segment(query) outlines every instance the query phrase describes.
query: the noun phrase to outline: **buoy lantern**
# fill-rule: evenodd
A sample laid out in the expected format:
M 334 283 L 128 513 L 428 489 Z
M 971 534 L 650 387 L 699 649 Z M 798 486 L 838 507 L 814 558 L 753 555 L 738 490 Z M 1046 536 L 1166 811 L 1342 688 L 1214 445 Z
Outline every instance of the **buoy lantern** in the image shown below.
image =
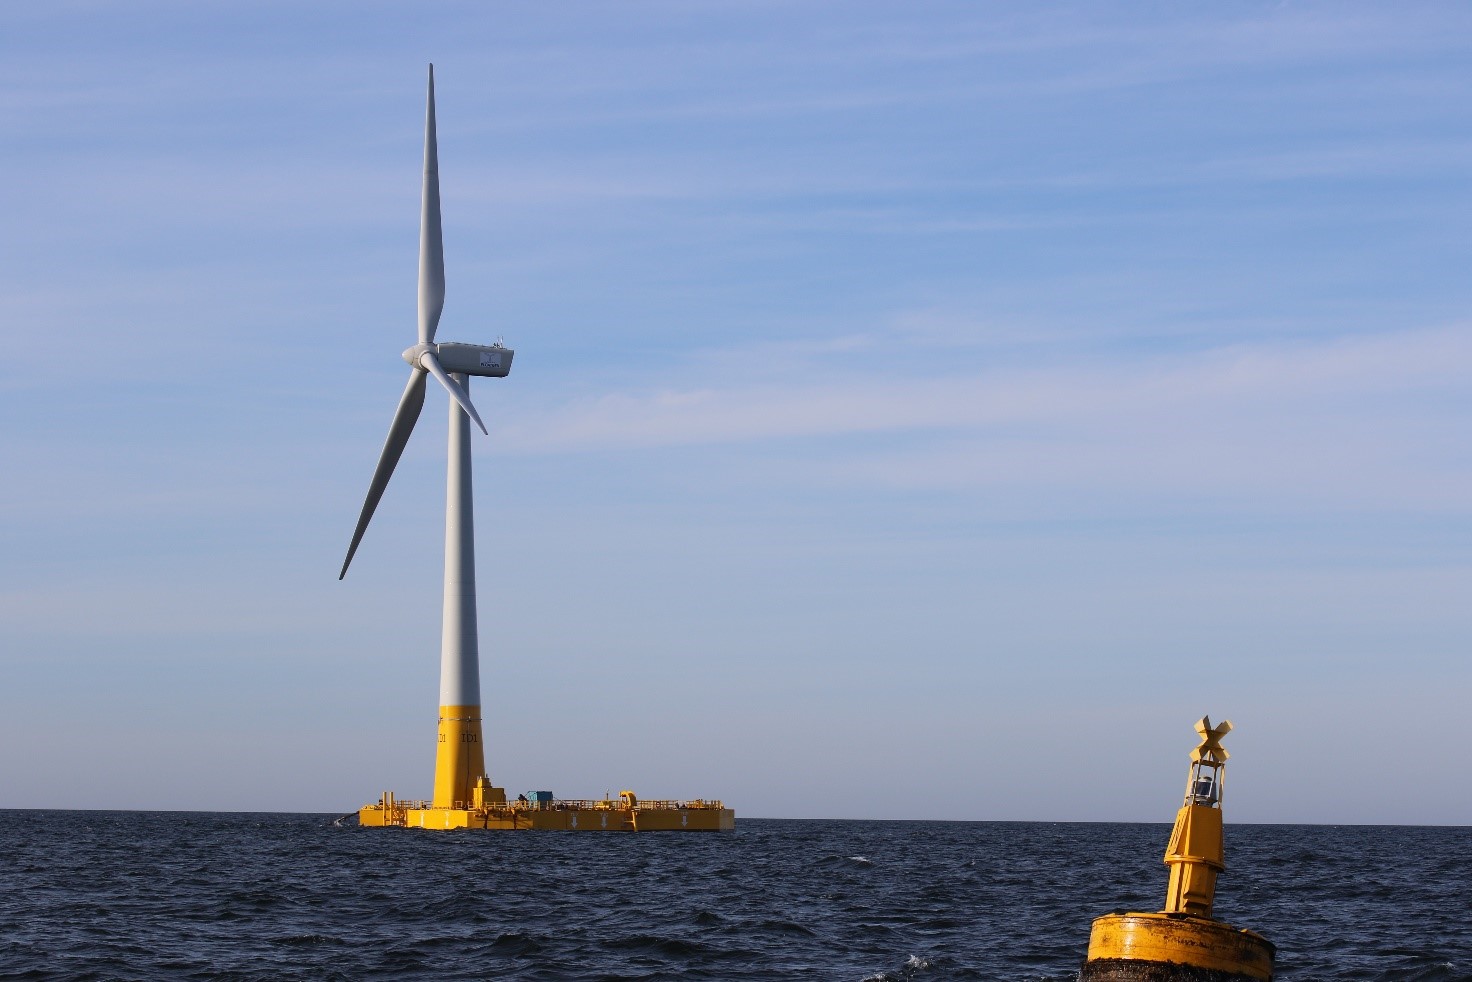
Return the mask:
M 1165 909 L 1157 913 L 1115 912 L 1094 920 L 1086 961 L 1080 973 L 1080 982 L 1272 982 L 1275 947 L 1259 934 L 1225 924 L 1211 917 L 1217 875 L 1225 871 L 1221 808 L 1225 762 L 1229 756 L 1219 743 L 1232 728 L 1229 721 L 1213 727 L 1208 716 L 1194 725 L 1202 743 L 1192 752 L 1184 804 L 1180 809 L 1163 859 L 1170 870 Z

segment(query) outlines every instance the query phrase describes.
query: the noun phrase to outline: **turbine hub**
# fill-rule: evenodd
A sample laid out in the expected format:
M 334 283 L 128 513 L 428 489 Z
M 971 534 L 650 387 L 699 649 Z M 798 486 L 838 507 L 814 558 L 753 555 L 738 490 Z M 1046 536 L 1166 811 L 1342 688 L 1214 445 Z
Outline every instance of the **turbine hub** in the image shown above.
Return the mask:
M 437 345 L 430 342 L 421 342 L 403 351 L 401 356 L 405 362 L 417 370 L 423 371 L 424 367 L 420 364 L 422 356 L 427 353 L 433 353 L 437 351 Z

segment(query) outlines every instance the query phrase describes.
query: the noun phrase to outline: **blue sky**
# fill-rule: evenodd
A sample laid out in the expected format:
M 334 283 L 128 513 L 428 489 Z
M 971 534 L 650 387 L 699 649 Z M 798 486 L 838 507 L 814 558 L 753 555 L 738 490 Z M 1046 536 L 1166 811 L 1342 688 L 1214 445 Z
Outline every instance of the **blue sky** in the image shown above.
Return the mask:
M 335 577 L 406 372 L 397 353 L 413 341 L 424 65 L 436 62 L 448 295 L 439 338 L 512 345 L 516 372 L 473 389 L 492 434 L 475 442 L 483 679 L 491 776 L 513 790 L 723 797 L 746 816 L 1167 821 L 1178 803 L 1195 717 L 1234 719 L 1228 820 L 1467 824 L 1472 792 L 1453 768 L 1472 677 L 1472 399 L 1472 58 L 1472 10 L 1455 3 L 632 3 L 612 4 L 257 4 L 241 9 L 182 3 L 8 5 L 0 15 L 0 328 L 11 354 L 0 373 L 0 806 L 348 810 L 386 790 L 429 793 L 436 705 L 446 406 L 436 391 L 346 581 Z

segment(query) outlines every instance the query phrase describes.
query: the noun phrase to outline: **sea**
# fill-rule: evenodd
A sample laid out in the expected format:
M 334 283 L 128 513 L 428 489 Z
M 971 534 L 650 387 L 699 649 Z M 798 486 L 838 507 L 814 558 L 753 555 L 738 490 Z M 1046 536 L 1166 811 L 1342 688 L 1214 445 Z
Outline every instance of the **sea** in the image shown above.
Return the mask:
M 734 833 L 436 832 L 358 828 L 329 815 L 0 810 L 0 979 L 211 979 L 816 980 L 1066 982 L 1077 978 L 1093 917 L 1115 910 L 1158 910 L 1164 899 L 1166 824 L 782 820 L 740 819 Z M 1219 882 L 1216 915 L 1277 944 L 1279 980 L 1472 980 L 1472 828 L 1229 825 L 1228 872 Z

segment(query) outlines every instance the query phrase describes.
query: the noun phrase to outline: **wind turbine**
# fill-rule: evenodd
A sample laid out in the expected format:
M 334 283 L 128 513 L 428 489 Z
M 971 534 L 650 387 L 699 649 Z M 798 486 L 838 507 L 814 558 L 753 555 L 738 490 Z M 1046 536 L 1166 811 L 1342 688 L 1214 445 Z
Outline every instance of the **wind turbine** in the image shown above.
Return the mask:
M 445 297 L 433 72 L 430 64 L 427 97 L 418 286 L 418 342 L 401 354 L 412 370 L 393 419 L 339 577 L 344 577 L 423 408 L 427 377 L 432 375 L 450 394 L 439 725 L 433 808 L 463 808 L 485 772 L 481 727 L 469 421 L 487 432 L 468 395 L 468 377 L 507 377 L 515 353 L 498 343 L 490 346 L 434 341 Z

